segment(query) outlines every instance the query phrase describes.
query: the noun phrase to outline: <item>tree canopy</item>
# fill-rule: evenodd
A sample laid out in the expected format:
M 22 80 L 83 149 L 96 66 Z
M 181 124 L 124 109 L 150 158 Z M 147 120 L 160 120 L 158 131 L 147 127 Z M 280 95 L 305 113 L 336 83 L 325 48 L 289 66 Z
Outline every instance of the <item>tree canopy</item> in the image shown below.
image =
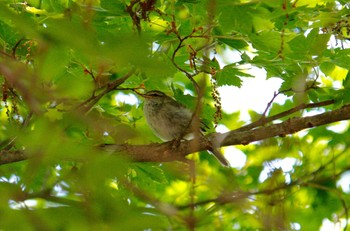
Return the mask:
M 349 123 L 350 115 L 350 51 L 348 44 L 350 36 L 349 2 L 341 0 L 197 0 L 30 0 L 1 0 L 0 5 L 0 216 L 0 230 L 321 230 L 330 225 L 338 230 L 348 230 L 350 199 Z M 145 120 L 142 109 L 143 99 L 138 94 L 154 89 L 161 90 L 193 110 L 209 126 L 205 136 L 177 142 L 162 142 L 152 132 Z M 282 84 L 276 92 L 272 92 L 263 112 L 251 107 L 248 118 L 242 117 L 239 111 L 230 113 L 222 109 L 220 87 L 241 88 L 244 80 L 258 78 L 251 70 L 255 68 L 266 70 L 266 79 L 277 78 Z M 238 152 L 246 158 L 241 167 L 222 167 L 208 151 L 208 140 L 215 141 L 232 163 Z M 217 126 L 226 128 L 227 132 L 218 132 Z M 226 54 L 237 54 L 238 60 Z M 244 101 L 243 97 L 231 101 Z

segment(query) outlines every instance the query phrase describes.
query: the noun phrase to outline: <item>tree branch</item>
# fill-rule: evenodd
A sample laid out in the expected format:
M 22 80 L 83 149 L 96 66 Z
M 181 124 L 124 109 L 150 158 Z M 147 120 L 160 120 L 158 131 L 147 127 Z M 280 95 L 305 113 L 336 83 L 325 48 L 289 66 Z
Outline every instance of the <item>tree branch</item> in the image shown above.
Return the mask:
M 210 134 L 205 137 L 200 136 L 196 139 L 181 142 L 178 147 L 172 147 L 172 141 L 159 144 L 155 143 L 146 145 L 133 145 L 125 144 L 121 145 L 113 144 L 100 146 L 101 149 L 109 152 L 112 154 L 121 154 L 126 156 L 136 162 L 167 162 L 177 160 L 185 160 L 186 155 L 196 152 L 210 149 L 210 143 L 208 143 L 208 139 L 218 143 L 221 147 L 242 144 L 246 145 L 252 142 L 274 137 L 277 136 L 284 136 L 295 133 L 304 129 L 315 127 L 339 121 L 350 119 L 350 105 L 346 105 L 341 108 L 331 111 L 322 113 L 317 115 L 298 118 L 292 118 L 280 123 L 254 129 L 247 131 L 232 131 L 225 133 L 214 133 Z M 13 151 L 2 150 L 0 153 L 0 165 L 27 159 L 27 158 L 24 152 L 19 150 Z
M 105 88 L 100 94 L 91 96 L 90 98 L 86 100 L 82 103 L 75 107 L 77 108 L 74 109 L 80 110 L 85 113 L 86 112 L 90 110 L 101 98 L 113 90 L 114 90 L 123 83 L 134 74 L 135 70 L 134 67 L 133 69 L 123 76 L 124 77 L 119 78 L 112 82 L 107 84 L 105 87 Z
M 16 151 L 10 150 L 0 150 L 0 165 L 17 162 L 28 159 L 27 158 L 27 157 L 23 151 L 19 150 L 14 150 Z
M 237 132 L 233 131 L 222 134 L 215 135 L 216 139 L 222 140 L 221 146 L 224 146 L 240 144 L 249 144 L 250 142 L 257 141 L 276 136 L 280 136 L 282 137 L 286 135 L 295 133 L 304 129 L 315 127 L 331 123 L 350 119 L 350 105 L 346 105 L 342 107 L 342 108 L 327 112 L 312 116 L 292 118 L 280 123 L 267 126 L 248 131 Z
M 325 101 L 319 102 L 317 103 L 301 104 L 295 107 L 272 116 L 268 117 L 263 116 L 263 117 L 256 121 L 252 123 L 241 127 L 235 130 L 236 131 L 245 131 L 261 126 L 265 125 L 265 124 L 273 121 L 287 116 L 304 109 L 315 108 L 319 107 L 324 106 L 330 105 L 334 103 L 334 100 L 327 100 Z M 262 115 L 265 115 L 265 111 L 264 114 Z

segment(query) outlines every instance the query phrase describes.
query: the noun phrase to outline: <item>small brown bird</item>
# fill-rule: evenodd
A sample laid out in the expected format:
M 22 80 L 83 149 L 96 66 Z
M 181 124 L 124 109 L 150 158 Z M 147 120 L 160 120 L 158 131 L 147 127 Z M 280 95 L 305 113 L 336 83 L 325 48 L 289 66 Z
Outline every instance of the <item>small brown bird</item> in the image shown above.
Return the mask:
M 186 107 L 172 98 L 160 91 L 153 90 L 144 94 L 140 94 L 144 99 L 144 105 L 143 109 L 146 120 L 149 125 L 156 135 L 164 141 L 168 141 L 181 138 L 183 136 L 195 132 L 198 126 L 194 126 L 193 123 L 189 124 L 192 120 L 192 114 L 191 110 Z M 220 151 L 213 148 L 210 152 L 219 160 L 221 164 L 225 166 L 229 166 L 229 163 L 221 153 Z

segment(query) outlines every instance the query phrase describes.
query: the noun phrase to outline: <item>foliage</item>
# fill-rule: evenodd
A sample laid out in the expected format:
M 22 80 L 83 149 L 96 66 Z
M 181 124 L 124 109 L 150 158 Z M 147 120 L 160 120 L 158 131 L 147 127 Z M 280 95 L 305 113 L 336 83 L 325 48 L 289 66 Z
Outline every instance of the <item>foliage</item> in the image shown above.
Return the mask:
M 274 137 L 247 145 L 237 145 L 247 158 L 243 167 L 224 168 L 209 154 L 202 152 L 188 156 L 195 161 L 154 163 L 136 162 L 120 154 L 107 154 L 98 147 L 102 144 L 147 144 L 159 141 L 145 123 L 142 111 L 142 99 L 135 93 L 153 89 L 162 90 L 193 109 L 201 101 L 201 115 L 214 133 L 216 124 L 249 130 L 292 118 L 333 110 L 349 104 L 349 51 L 347 47 L 350 31 L 348 2 L 327 0 L 308 1 L 266 0 L 257 1 L 229 0 L 61 0 L 57 1 L 41 0 L 1 0 L 0 5 L 0 73 L 1 94 L 0 113 L 0 155 L 8 155 L 16 151 L 24 151 L 27 160 L 0 165 L 0 230 L 269 230 L 318 230 L 327 219 L 346 229 L 350 204 L 349 183 L 344 187 L 350 168 L 349 158 L 350 132 L 347 121 L 318 127 L 283 137 Z M 228 114 L 221 110 L 221 101 L 218 89 L 222 86 L 241 87 L 245 78 L 256 78 L 245 71 L 254 67 L 264 68 L 268 78 L 279 78 L 283 83 L 262 114 L 251 109 L 251 122 L 259 121 L 249 127 L 242 127 L 245 123 L 238 113 Z M 241 59 L 235 62 L 224 54 L 228 51 L 238 53 Z M 279 104 L 274 102 L 281 95 L 286 95 L 286 102 Z M 132 104 L 124 98 L 138 99 Z M 282 115 L 272 120 L 265 119 L 275 115 Z M 227 150 L 226 156 L 235 155 Z

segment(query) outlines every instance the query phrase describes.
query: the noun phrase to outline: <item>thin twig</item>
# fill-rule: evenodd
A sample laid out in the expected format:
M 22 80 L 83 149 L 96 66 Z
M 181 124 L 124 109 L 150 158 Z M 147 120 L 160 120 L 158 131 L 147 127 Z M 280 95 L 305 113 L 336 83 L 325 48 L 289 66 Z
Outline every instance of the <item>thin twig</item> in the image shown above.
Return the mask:
M 189 216 L 186 217 L 186 219 L 189 230 L 194 230 L 196 225 L 195 209 L 196 187 L 196 163 L 193 161 L 191 161 L 189 166 L 190 176 L 190 188 L 189 192 L 190 202 L 189 209 L 190 207 L 190 212 Z
M 129 5 L 126 5 L 126 10 L 125 10 L 130 16 L 132 20 L 134 25 L 135 25 L 139 35 L 141 34 L 141 27 L 140 20 L 141 20 L 139 16 L 138 17 L 137 12 L 134 11 L 133 8 L 136 4 L 140 2 L 140 0 L 131 0 Z
M 108 83 L 105 87 L 104 91 L 97 95 L 93 95 L 89 98 L 75 107 L 75 110 L 81 110 L 82 112 L 86 112 L 90 110 L 100 99 L 108 93 L 114 90 L 123 83 L 130 77 L 134 74 L 135 70 L 136 69 L 133 69 L 124 76 L 118 79 L 111 83 Z
M 199 93 L 200 89 L 199 85 L 197 83 L 194 79 L 193 77 L 199 73 L 196 70 L 194 74 L 192 74 L 190 73 L 181 67 L 175 62 L 175 58 L 178 51 L 183 47 L 184 47 L 183 43 L 189 38 L 191 38 L 197 31 L 196 29 L 192 30 L 192 32 L 186 36 L 182 37 L 181 36 L 178 31 L 176 27 L 175 21 L 175 17 L 173 14 L 173 18 L 172 27 L 170 31 L 171 32 L 175 34 L 179 42 L 173 53 L 171 57 L 171 61 L 174 66 L 180 71 L 184 73 L 191 81 L 195 87 L 197 94 Z
M 28 40 L 30 39 L 20 38 L 22 39 L 18 40 L 14 47 L 12 49 L 12 56 L 15 60 L 16 58 L 16 53 L 17 49 L 23 40 L 24 41 Z
M 188 205 L 177 206 L 177 209 L 181 210 L 191 208 L 191 206 L 198 206 L 205 205 L 211 203 L 216 203 L 220 205 L 224 204 L 233 203 L 240 201 L 249 197 L 249 196 L 260 195 L 270 195 L 278 191 L 287 189 L 292 187 L 299 186 L 307 186 L 321 189 L 325 190 L 339 194 L 338 190 L 330 188 L 314 183 L 316 181 L 325 181 L 330 178 L 317 179 L 316 176 L 321 172 L 326 169 L 327 165 L 333 164 L 333 161 L 344 154 L 342 153 L 337 156 L 331 160 L 314 171 L 305 175 L 300 178 L 295 180 L 288 184 L 282 184 L 273 188 L 270 188 L 251 192 L 237 191 L 232 192 L 224 193 L 217 197 L 212 199 L 209 199 L 197 202 L 193 205 L 193 203 L 187 204 Z M 346 215 L 346 219 L 348 216 L 348 209 L 345 201 L 341 197 L 340 199 L 342 202 Z M 350 166 L 344 168 L 341 173 L 347 172 Z
M 334 103 L 336 101 L 332 100 L 328 100 L 320 102 L 317 103 L 301 104 L 297 106 L 286 111 L 282 112 L 270 117 L 262 117 L 258 120 L 252 123 L 241 127 L 233 131 L 245 131 L 250 130 L 257 127 L 261 126 L 278 119 L 285 117 L 298 111 L 301 110 L 309 108 L 313 108 L 330 105 Z
M 0 51 L 0 54 L 2 54 L 7 57 L 12 58 L 13 58 L 13 56 L 4 51 Z

